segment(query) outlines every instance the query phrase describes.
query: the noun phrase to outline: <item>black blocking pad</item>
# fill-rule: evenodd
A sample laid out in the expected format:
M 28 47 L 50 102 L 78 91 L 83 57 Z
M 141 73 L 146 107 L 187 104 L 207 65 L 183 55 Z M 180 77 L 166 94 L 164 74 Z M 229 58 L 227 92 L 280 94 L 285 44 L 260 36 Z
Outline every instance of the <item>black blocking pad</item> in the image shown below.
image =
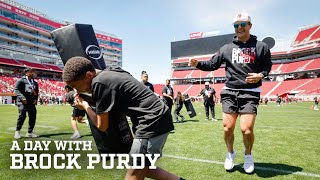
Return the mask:
M 77 56 L 85 57 L 90 60 L 96 69 L 102 70 L 106 68 L 106 65 L 104 61 L 103 56 L 95 35 L 92 25 L 82 24 L 73 24 L 55 30 L 51 32 L 51 35 L 60 55 L 61 58 L 64 64 L 71 58 Z
M 93 123 L 87 114 L 92 135 L 95 141 L 98 150 L 100 154 L 113 153 L 129 153 L 130 150 L 132 145 L 133 139 L 132 133 L 126 117 L 125 115 L 120 114 L 116 112 L 110 111 L 109 114 L 109 127 L 106 132 L 103 132 L 98 129 Z M 89 95 L 83 94 L 79 94 L 79 96 L 89 103 L 89 104 L 93 109 L 95 111 L 93 99 Z
M 192 118 L 196 116 L 196 113 L 191 101 L 189 98 L 188 94 L 184 94 L 186 101 L 185 99 L 184 104 L 187 110 L 189 117 Z

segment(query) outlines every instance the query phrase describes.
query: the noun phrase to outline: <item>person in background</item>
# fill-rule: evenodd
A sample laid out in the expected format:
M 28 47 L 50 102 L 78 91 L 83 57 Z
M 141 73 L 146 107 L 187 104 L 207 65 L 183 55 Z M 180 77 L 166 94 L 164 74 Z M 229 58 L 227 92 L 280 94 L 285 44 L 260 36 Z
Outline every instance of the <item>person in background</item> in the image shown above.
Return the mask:
M 314 110 L 319 110 L 318 106 L 319 102 L 319 101 L 317 97 L 314 97 L 314 103 L 315 101 Z
M 180 122 L 178 118 L 179 117 L 181 118 L 181 122 L 185 121 L 184 120 L 184 118 L 180 113 L 181 109 L 182 109 L 185 98 L 181 93 L 179 90 L 177 93 L 177 95 L 175 99 L 175 103 L 176 107 L 174 111 L 174 117 L 176 122 Z
M 74 106 L 75 95 L 76 93 L 73 88 L 68 85 L 65 86 L 65 91 L 67 92 L 66 99 L 67 102 L 73 107 L 73 111 L 71 117 L 71 124 L 73 131 L 74 129 L 74 134 L 69 138 L 73 139 L 77 139 L 81 137 L 80 133 L 78 129 L 77 121 L 80 123 L 86 123 L 86 121 L 82 118 L 84 117 L 86 112 L 85 110 L 81 110 Z
M 217 98 L 216 97 L 216 93 L 214 89 L 210 87 L 210 83 L 209 82 L 205 82 L 205 88 L 203 89 L 202 90 L 198 96 L 200 96 L 202 95 L 204 100 L 204 104 L 206 116 L 206 119 L 204 120 L 209 120 L 209 109 L 211 110 L 212 120 L 213 121 L 217 121 L 217 119 L 215 117 L 215 102 Z
M 28 113 L 29 118 L 29 122 L 28 131 L 25 137 L 35 138 L 39 136 L 33 133 L 33 131 L 35 126 L 37 113 L 36 105 L 38 100 L 39 92 L 39 88 L 38 83 L 34 80 L 34 76 L 36 75 L 35 69 L 27 67 L 24 71 L 25 75 L 23 76 L 16 82 L 14 91 L 17 96 L 17 100 L 16 104 L 18 107 L 19 117 L 18 117 L 16 129 L 14 137 L 15 139 L 19 139 L 21 138 L 20 131 L 23 125 L 26 118 L 26 113 Z
M 173 89 L 170 84 L 170 80 L 168 78 L 166 81 L 166 85 L 164 86 L 162 90 L 164 104 L 165 103 L 169 108 L 170 114 L 171 112 L 174 99 L 173 96 L 174 98 L 174 93 Z
M 142 83 L 149 89 L 153 92 L 154 92 L 154 88 L 152 84 L 149 82 L 148 81 L 148 75 L 146 71 L 142 71 L 141 76 L 141 81 L 142 79 L 141 83 Z

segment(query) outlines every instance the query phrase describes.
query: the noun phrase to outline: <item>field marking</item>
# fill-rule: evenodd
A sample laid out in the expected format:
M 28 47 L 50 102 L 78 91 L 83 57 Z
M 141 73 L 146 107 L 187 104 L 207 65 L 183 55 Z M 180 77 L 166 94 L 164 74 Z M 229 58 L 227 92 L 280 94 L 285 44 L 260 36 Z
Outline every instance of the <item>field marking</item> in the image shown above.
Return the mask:
M 320 174 L 317 174 L 305 172 L 299 172 L 287 170 L 282 170 L 271 168 L 261 167 L 257 166 L 254 168 L 260 170 L 264 171 L 268 171 L 281 173 L 288 174 L 293 174 L 303 176 L 315 177 L 319 177 L 320 179 Z M 175 159 L 188 160 L 186 161 L 200 162 L 213 164 L 224 165 L 224 162 L 217 161 L 204 159 L 191 158 L 179 156 L 164 154 L 163 157 L 166 157 Z M 238 166 L 241 164 L 236 164 L 234 165 Z
M 257 128 L 261 128 L 276 129 L 288 129 L 305 130 L 316 130 L 314 131 L 320 130 L 320 128 L 301 127 L 293 126 L 287 126 L 289 127 L 281 126 L 283 127 L 275 126 L 269 126 L 261 125 L 257 125 L 256 124 L 255 129 Z M 220 120 L 217 122 L 213 121 L 213 122 L 211 120 L 206 122 L 191 122 L 193 121 L 188 122 L 188 120 L 185 121 L 188 123 L 180 123 L 181 125 L 185 125 L 183 124 L 189 125 L 187 124 L 192 125 L 213 125 L 217 123 L 222 122 L 222 120 Z M 179 124 L 179 123 L 174 124 L 176 125 Z M 201 121 L 203 120 L 198 120 Z M 205 121 L 204 119 L 203 121 Z M 212 123 L 210 123 L 211 121 Z
M 320 128 L 316 128 L 302 127 L 296 127 L 292 126 L 284 127 L 270 126 L 258 125 L 259 126 L 255 126 L 259 128 L 259 127 L 263 127 L 273 129 L 294 129 L 309 130 L 320 130 Z

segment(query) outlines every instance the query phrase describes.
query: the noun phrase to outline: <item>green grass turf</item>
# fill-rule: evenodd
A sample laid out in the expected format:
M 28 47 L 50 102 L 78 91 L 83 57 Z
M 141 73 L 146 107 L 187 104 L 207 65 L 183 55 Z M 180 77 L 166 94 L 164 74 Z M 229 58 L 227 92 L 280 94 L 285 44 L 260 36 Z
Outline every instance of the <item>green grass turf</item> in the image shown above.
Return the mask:
M 226 149 L 223 139 L 223 130 L 221 117 L 221 106 L 216 106 L 216 116 L 219 122 L 205 121 L 204 109 L 202 103 L 193 103 L 198 115 L 192 119 L 188 118 L 185 108 L 180 112 L 187 118 L 185 123 L 175 123 L 175 130 L 170 134 L 163 150 L 164 157 L 158 161 L 157 165 L 187 179 L 203 180 L 212 179 L 250 179 L 266 178 L 289 179 L 311 179 L 320 177 L 320 111 L 311 110 L 312 102 L 309 103 L 294 103 L 277 108 L 273 102 L 266 106 L 260 106 L 255 126 L 255 142 L 253 150 L 253 154 L 257 169 L 254 174 L 250 175 L 245 174 L 242 168 L 244 148 L 238 120 L 235 132 L 235 148 L 237 152 L 236 163 L 240 164 L 230 172 L 226 172 L 223 167 Z M 100 164 L 96 165 L 96 169 L 92 170 L 85 169 L 88 164 L 86 153 L 98 153 L 93 143 L 93 151 L 73 152 L 83 154 L 78 161 L 82 170 L 57 170 L 53 169 L 45 170 L 10 170 L 11 161 L 10 153 L 72 153 L 72 151 L 56 152 L 52 141 L 49 152 L 44 151 L 36 152 L 10 151 L 12 144 L 18 112 L 16 106 L 6 105 L 1 105 L 0 110 L 0 179 L 123 179 L 125 175 L 125 170 L 103 170 Z M 38 112 L 35 133 L 39 134 L 40 138 L 32 140 L 69 140 L 73 132 L 70 124 L 71 106 L 54 106 L 37 106 Z M 82 135 L 81 141 L 88 140 L 93 141 L 89 128 L 83 124 L 79 124 L 79 128 Z M 27 129 L 28 117 L 20 134 L 25 135 Z M 18 141 L 22 149 L 24 141 L 29 139 L 23 138 Z

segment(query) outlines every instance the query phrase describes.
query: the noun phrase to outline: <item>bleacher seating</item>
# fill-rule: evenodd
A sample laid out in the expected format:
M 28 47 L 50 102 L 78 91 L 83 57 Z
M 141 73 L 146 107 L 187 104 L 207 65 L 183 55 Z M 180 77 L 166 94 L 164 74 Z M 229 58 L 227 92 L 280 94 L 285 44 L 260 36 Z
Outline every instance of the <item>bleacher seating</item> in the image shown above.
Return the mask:
M 47 96 L 53 96 L 51 95 L 59 96 L 63 96 L 65 95 L 65 91 L 64 89 L 65 83 L 60 80 L 56 80 L 40 78 L 39 78 L 34 79 L 38 82 L 39 87 L 39 91 L 40 95 Z M 13 93 L 15 84 L 16 82 L 20 77 L 14 77 L 10 76 L 0 75 L 0 89 L 1 87 L 0 93 Z
M 308 37 L 310 37 L 313 33 L 314 32 L 318 29 L 319 25 L 315 26 L 313 26 L 302 30 L 298 32 L 298 34 L 296 36 L 295 40 L 293 42 L 295 43 L 292 45 L 296 45 L 306 42 L 304 41 L 308 41 Z
M 304 70 L 306 65 L 311 62 L 311 60 L 307 60 L 305 61 L 300 61 L 296 62 L 288 63 L 286 68 L 284 69 L 283 69 L 282 73 L 287 73 L 291 72 L 302 71 Z
M 311 35 L 309 40 L 310 42 L 317 41 L 320 39 L 320 26 L 318 26 L 318 29 Z
M 42 64 L 45 66 L 49 68 L 50 70 L 58 72 L 62 72 L 62 68 L 61 70 L 58 66 L 51 64 Z
M 191 73 L 191 78 L 200 78 L 201 77 L 202 78 L 207 77 L 211 77 L 212 75 L 211 76 L 211 71 L 204 71 L 198 70 L 194 70 L 192 74 Z
M 8 65 L 13 66 L 18 66 L 23 67 L 23 64 L 18 62 L 18 61 L 10 59 L 4 58 L 0 58 L 0 64 Z
M 30 67 L 41 70 L 50 70 L 50 69 L 46 67 L 41 64 L 27 61 L 21 60 L 18 61 L 22 63 L 26 66 L 29 67 Z
M 173 71 L 172 78 L 176 79 L 191 78 L 191 74 L 193 73 L 193 70 L 183 70 L 179 71 Z
M 319 69 L 320 67 L 320 58 L 318 58 L 310 61 L 313 61 L 305 66 L 305 70 L 312 70 Z
M 162 90 L 164 86 L 163 84 L 156 84 L 152 85 L 154 86 L 154 92 L 159 95 L 162 96 Z

